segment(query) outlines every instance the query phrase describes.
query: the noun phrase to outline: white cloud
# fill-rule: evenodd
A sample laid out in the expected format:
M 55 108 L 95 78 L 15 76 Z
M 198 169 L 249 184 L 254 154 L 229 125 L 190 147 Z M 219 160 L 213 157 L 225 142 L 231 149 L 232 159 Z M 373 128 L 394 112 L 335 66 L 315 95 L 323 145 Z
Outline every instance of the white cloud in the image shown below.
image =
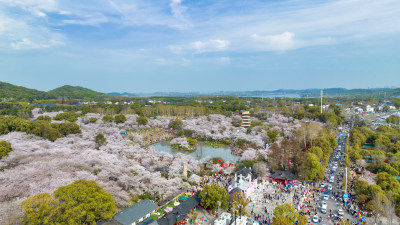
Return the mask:
M 221 57 L 217 60 L 221 63 L 226 64 L 230 64 L 231 62 L 230 57 Z
M 26 50 L 37 49 L 48 48 L 63 44 L 63 43 L 57 40 L 53 40 L 53 39 L 45 41 L 46 42 L 35 42 L 31 40 L 28 38 L 23 38 L 22 40 L 14 42 L 11 43 L 11 47 L 16 50 Z
M 227 40 L 221 40 L 215 39 L 217 40 L 209 40 L 204 42 L 202 41 L 196 41 L 191 43 L 191 48 L 196 50 L 200 52 L 219 51 L 225 50 L 230 44 L 231 43 Z
M 223 51 L 227 49 L 230 45 L 230 41 L 226 40 L 214 39 L 210 39 L 212 40 L 204 41 L 196 41 L 189 43 L 185 45 L 170 45 L 167 47 L 172 53 L 177 54 L 182 54 L 195 51 L 195 53 L 215 52 L 219 51 Z
M 183 13 L 186 9 L 187 8 L 181 5 L 182 1 L 183 0 L 171 0 L 170 5 L 172 14 L 177 17 L 179 18 L 183 18 Z
M 64 35 L 53 31 L 43 26 L 34 24 L 30 24 L 22 20 L 16 20 L 8 17 L 4 15 L 0 14 L 0 47 L 5 48 L 10 48 L 16 50 L 39 49 L 44 48 L 48 48 L 64 44 L 65 39 Z
M 332 44 L 337 42 L 334 38 L 328 37 L 318 38 L 312 39 L 312 38 L 302 40 L 300 39 L 295 39 L 295 34 L 291 32 L 285 32 L 275 35 L 271 35 L 261 36 L 257 34 L 250 35 L 256 41 L 263 43 L 259 46 L 261 50 L 270 51 L 280 51 L 282 52 L 312 46 L 327 45 Z
M 184 53 L 182 47 L 173 45 L 169 45 L 171 46 L 168 46 L 168 48 L 172 53 L 177 54 L 182 54 Z
M 284 32 L 284 33 L 276 35 L 259 36 L 258 34 L 254 34 L 253 33 L 252 38 L 259 41 L 265 42 L 267 48 L 271 50 L 284 51 L 290 50 L 296 48 L 296 44 L 294 39 L 295 35 L 294 33 L 290 32 Z

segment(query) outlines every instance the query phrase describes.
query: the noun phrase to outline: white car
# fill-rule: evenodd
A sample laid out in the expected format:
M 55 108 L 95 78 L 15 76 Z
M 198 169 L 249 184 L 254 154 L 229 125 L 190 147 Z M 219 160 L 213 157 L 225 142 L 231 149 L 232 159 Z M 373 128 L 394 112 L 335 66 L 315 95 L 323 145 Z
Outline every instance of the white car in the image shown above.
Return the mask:
M 318 215 L 314 215 L 312 220 L 314 223 L 318 223 L 319 222 L 319 218 Z
M 324 188 L 325 186 L 325 184 L 323 183 L 321 183 L 321 188 Z
M 332 178 L 330 178 L 329 182 L 332 183 L 334 182 L 334 179 Z M 328 185 L 328 187 L 329 187 L 329 186 Z
M 341 216 L 343 216 L 344 213 L 342 209 L 338 209 L 338 214 Z
M 323 200 L 328 200 L 329 198 L 329 196 L 328 195 L 324 195 L 323 198 Z
M 332 190 L 332 185 L 330 183 L 328 186 L 328 190 Z

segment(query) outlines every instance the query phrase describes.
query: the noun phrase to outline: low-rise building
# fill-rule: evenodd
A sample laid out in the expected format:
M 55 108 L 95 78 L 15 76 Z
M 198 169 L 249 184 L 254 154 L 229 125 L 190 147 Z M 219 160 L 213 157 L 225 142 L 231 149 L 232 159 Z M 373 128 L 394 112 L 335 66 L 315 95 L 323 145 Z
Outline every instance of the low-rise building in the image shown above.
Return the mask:
M 140 202 L 126 208 L 119 212 L 113 217 L 113 221 L 117 222 L 122 225 L 135 225 L 141 222 L 145 219 L 151 216 L 151 214 L 155 212 L 155 211 L 158 207 L 154 202 L 148 199 L 147 199 Z
M 166 214 L 161 217 L 156 221 L 158 225 L 169 225 L 180 224 L 184 223 L 184 220 L 187 220 L 187 215 L 197 207 L 200 203 L 200 199 L 199 194 L 201 192 L 197 192 L 197 193 L 176 207 L 170 212 Z

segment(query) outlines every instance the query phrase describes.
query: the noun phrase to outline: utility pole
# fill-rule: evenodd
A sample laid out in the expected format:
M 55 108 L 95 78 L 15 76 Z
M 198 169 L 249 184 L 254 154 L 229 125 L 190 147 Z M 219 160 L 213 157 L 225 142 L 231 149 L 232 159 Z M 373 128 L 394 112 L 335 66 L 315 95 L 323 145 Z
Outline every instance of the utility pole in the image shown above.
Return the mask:
M 347 167 L 346 165 L 345 177 L 346 181 L 345 179 L 345 194 L 347 194 L 347 179 L 348 181 L 347 174 Z
M 321 90 L 321 95 L 320 93 L 321 97 L 321 114 L 322 112 L 322 102 L 323 94 L 323 90 Z

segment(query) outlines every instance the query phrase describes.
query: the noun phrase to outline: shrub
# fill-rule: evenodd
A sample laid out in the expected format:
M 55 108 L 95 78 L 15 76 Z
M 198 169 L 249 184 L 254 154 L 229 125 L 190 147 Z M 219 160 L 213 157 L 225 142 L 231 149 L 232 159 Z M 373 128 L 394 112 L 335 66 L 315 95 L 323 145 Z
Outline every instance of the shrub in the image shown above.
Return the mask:
M 77 119 L 80 115 L 81 114 L 71 111 L 68 112 L 60 113 L 55 116 L 54 119 L 60 121 L 62 120 L 66 120 L 70 122 L 74 122 L 78 120 Z
M 57 129 L 58 130 L 60 134 L 65 136 L 69 134 L 76 134 L 81 133 L 80 127 L 76 123 L 70 122 L 67 122 L 63 123 L 56 123 L 52 124 L 52 127 Z
M 0 141 L 0 159 L 1 159 L 6 156 L 8 155 L 8 153 L 12 151 L 11 145 L 12 144 L 6 141 Z
M 106 115 L 104 117 L 103 115 L 102 121 L 105 122 L 112 122 L 114 119 L 112 116 Z
M 51 117 L 46 115 L 47 116 L 40 115 L 42 116 L 38 116 L 37 119 L 38 120 L 49 121 L 50 122 L 51 121 Z
M 125 115 L 121 114 L 119 114 L 115 116 L 114 121 L 117 123 L 123 123 L 127 120 L 126 119 Z
M 94 117 L 90 117 L 92 118 L 89 118 L 89 122 L 91 123 L 95 123 L 97 120 L 98 119 Z
M 104 135 L 99 133 L 95 138 L 96 148 L 98 149 L 101 147 L 99 146 L 105 145 L 107 144 L 106 137 L 105 139 Z
M 140 125 L 146 125 L 148 123 L 148 119 L 147 118 L 143 116 L 139 116 L 136 120 L 136 122 Z
M 169 127 L 175 130 L 180 130 L 183 126 L 183 121 L 178 119 L 175 120 L 171 122 L 173 123 L 170 123 Z

